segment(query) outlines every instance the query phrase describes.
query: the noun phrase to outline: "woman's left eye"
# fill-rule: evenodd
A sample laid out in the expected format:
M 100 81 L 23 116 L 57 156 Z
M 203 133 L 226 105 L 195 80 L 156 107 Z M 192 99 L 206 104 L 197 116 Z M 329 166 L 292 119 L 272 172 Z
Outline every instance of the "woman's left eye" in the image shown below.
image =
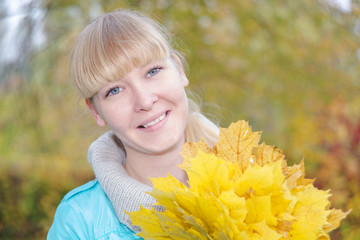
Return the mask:
M 150 70 L 148 72 L 146 76 L 149 77 L 151 77 L 157 74 L 161 69 L 161 67 L 155 67 Z

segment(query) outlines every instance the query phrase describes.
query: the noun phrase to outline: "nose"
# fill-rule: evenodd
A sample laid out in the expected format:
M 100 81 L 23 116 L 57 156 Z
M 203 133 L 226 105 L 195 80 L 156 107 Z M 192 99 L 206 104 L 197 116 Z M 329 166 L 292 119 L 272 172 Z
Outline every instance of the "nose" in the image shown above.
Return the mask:
M 151 110 L 154 104 L 154 103 L 158 101 L 158 97 L 157 96 L 151 88 L 147 88 L 143 86 L 144 87 L 140 87 L 134 88 L 133 93 L 134 91 L 134 105 L 135 111 L 147 111 Z

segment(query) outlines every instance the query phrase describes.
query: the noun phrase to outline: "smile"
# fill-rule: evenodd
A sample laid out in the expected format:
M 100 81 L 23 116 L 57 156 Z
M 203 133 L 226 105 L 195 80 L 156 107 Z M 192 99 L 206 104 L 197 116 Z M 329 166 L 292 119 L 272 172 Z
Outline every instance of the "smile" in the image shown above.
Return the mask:
M 153 125 L 154 125 L 159 122 L 165 119 L 165 118 L 167 114 L 167 112 L 164 113 L 164 114 L 160 116 L 156 119 L 144 125 L 138 126 L 141 128 L 147 128 Z

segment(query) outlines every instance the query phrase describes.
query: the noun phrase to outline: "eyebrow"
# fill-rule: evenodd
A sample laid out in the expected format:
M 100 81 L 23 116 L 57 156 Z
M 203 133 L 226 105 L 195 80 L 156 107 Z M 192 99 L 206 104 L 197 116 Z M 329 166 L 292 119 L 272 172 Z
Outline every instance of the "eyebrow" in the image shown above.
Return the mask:
M 165 64 L 166 62 L 167 64 L 167 58 L 165 58 L 161 60 L 152 61 L 148 63 L 144 64 L 146 65 L 140 66 L 138 67 L 140 68 L 145 68 L 149 66 L 150 65 L 155 65 L 159 63 Z

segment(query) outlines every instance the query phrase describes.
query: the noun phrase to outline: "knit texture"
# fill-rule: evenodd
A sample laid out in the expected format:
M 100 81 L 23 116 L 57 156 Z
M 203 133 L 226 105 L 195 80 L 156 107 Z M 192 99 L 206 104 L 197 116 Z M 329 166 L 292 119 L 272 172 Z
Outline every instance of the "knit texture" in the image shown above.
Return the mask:
M 140 228 L 131 224 L 131 222 L 125 211 L 130 212 L 137 211 L 140 209 L 140 205 L 144 207 L 149 208 L 155 203 L 155 199 L 144 192 L 151 192 L 152 188 L 150 186 L 143 184 L 129 176 L 123 166 L 125 162 L 126 157 L 122 143 L 115 135 L 112 131 L 108 131 L 91 144 L 88 151 L 88 160 L 92 167 L 96 177 L 112 204 L 116 214 L 119 220 L 135 232 L 139 232 Z

